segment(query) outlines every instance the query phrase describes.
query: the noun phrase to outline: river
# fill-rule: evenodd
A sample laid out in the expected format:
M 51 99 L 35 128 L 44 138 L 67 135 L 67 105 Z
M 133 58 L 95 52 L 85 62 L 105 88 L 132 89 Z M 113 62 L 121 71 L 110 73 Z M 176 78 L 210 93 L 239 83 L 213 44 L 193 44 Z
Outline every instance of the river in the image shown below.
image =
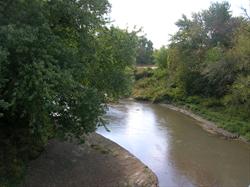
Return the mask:
M 133 102 L 135 101 L 122 101 L 118 104 L 110 106 L 107 115 L 109 122 L 107 126 L 110 132 L 106 131 L 104 127 L 98 128 L 97 132 L 120 145 L 133 154 L 154 171 L 158 178 L 160 187 L 194 187 L 199 186 L 210 187 L 248 187 L 250 184 L 250 145 L 242 142 L 231 140 L 226 140 L 223 138 L 209 133 L 203 130 L 198 124 L 199 122 L 190 117 L 178 112 L 171 110 L 164 106 L 156 104 Z

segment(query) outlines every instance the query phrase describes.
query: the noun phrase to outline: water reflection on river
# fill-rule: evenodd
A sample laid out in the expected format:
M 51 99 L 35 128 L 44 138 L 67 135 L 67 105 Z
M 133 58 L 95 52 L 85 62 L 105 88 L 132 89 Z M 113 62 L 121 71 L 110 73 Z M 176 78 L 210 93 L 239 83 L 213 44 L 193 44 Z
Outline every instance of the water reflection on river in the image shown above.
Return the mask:
M 113 105 L 108 112 L 107 116 L 110 122 L 108 127 L 112 132 L 108 132 L 101 126 L 97 132 L 114 141 L 131 152 L 156 173 L 161 187 L 193 187 L 191 186 L 247 187 L 250 183 L 250 146 L 236 141 L 225 140 L 220 137 L 205 132 L 201 127 L 197 125 L 197 121 L 187 116 L 157 104 L 139 103 L 131 101 L 123 101 L 118 105 Z

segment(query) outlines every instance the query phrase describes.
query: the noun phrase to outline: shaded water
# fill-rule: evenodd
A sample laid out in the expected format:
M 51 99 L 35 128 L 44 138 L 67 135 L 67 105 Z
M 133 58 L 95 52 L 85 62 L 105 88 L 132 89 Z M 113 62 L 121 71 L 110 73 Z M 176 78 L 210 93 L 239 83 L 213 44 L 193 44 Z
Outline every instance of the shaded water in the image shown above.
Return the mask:
M 210 134 L 197 125 L 199 122 L 181 113 L 169 109 L 161 105 L 144 103 L 139 103 L 131 101 L 123 101 L 118 105 L 111 106 L 107 115 L 110 121 L 108 127 L 112 132 L 107 132 L 102 126 L 96 131 L 117 143 L 132 153 L 155 172 L 158 178 L 161 187 L 190 187 L 194 186 L 219 187 L 247 187 L 250 183 L 250 146 L 241 142 L 226 140 L 220 137 Z

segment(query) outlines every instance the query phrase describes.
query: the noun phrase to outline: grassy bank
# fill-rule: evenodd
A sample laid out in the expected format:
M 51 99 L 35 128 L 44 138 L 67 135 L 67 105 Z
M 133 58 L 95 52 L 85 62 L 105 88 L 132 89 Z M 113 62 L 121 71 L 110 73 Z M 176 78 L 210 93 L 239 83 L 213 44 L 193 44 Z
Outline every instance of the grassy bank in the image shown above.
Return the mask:
M 182 89 L 167 86 L 170 80 L 166 79 L 167 75 L 163 70 L 159 69 L 154 70 L 150 69 L 145 69 L 143 70 L 137 70 L 135 77 L 136 79 L 132 95 L 135 99 L 139 100 L 143 100 L 150 101 L 155 103 L 160 102 L 173 104 L 177 106 L 186 108 L 206 119 L 215 123 L 219 127 L 243 137 L 250 141 L 250 116 L 246 113 L 242 111 L 239 107 L 230 106 L 230 107 L 225 104 L 225 98 L 207 98 L 199 96 L 188 96 L 180 90 Z

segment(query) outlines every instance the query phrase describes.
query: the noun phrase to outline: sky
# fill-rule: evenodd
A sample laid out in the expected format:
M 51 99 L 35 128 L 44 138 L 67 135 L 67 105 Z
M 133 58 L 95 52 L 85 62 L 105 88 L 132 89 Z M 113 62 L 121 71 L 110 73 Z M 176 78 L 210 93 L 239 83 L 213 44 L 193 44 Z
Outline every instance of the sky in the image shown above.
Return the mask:
M 192 12 L 198 12 L 202 10 L 206 9 L 210 6 L 211 2 L 223 2 L 223 0 L 109 0 L 112 6 L 111 13 L 110 13 L 112 24 L 121 28 L 127 28 L 132 31 L 135 25 L 137 29 L 142 28 L 145 35 L 149 39 L 154 43 L 154 48 L 159 48 L 163 45 L 167 45 L 171 34 L 173 34 L 177 31 L 177 27 L 175 26 L 175 22 L 182 17 L 182 13 L 183 14 L 187 15 L 190 19 Z M 250 4 L 250 0 L 227 0 L 231 5 L 231 10 L 234 16 L 243 15 L 241 7 L 247 8 L 249 11 Z

